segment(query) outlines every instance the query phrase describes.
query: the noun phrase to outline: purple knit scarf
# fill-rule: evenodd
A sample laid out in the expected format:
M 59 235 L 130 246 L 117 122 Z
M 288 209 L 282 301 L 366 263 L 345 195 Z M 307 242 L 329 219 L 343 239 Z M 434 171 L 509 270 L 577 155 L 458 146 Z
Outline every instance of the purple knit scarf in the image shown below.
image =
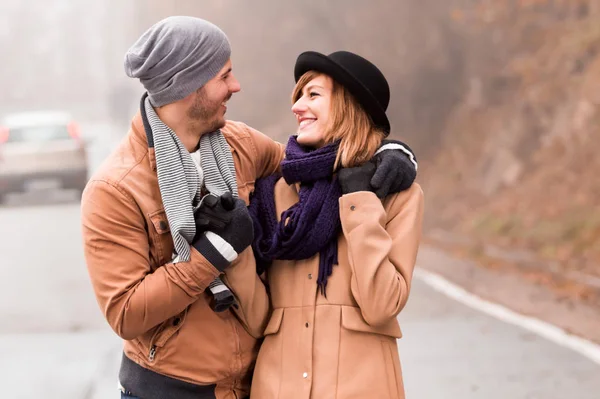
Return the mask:
M 339 200 L 341 192 L 337 178 L 332 176 L 339 143 L 331 144 L 315 150 L 311 150 L 298 144 L 295 136 L 291 136 L 286 149 L 286 158 L 281 164 L 281 170 L 285 181 L 289 184 L 300 182 L 299 201 L 281 214 L 281 221 L 277 222 L 274 194 L 274 187 L 280 176 L 275 175 L 256 181 L 255 190 L 250 202 L 249 210 L 254 222 L 254 241 L 252 245 L 257 262 L 257 270 L 260 274 L 274 259 L 287 260 L 296 260 L 307 259 L 320 252 L 318 284 L 322 294 L 326 295 L 327 278 L 332 274 L 333 264 L 337 264 L 337 240 L 341 227 L 339 212 Z

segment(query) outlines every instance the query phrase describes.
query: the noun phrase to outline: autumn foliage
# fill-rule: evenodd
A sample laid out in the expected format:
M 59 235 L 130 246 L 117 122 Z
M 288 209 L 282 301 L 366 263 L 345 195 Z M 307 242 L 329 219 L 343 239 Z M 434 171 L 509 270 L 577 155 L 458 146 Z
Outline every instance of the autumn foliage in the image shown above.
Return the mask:
M 430 199 L 430 226 L 439 226 L 496 244 L 505 249 L 524 248 L 534 251 L 541 259 L 556 260 L 564 270 L 575 270 L 600 276 L 600 158 L 597 154 L 600 150 L 600 0 L 496 0 L 473 2 L 468 6 L 452 10 L 448 16 L 469 39 L 467 53 L 473 60 L 468 87 L 462 102 L 455 108 L 447 124 L 444 148 L 424 173 Z

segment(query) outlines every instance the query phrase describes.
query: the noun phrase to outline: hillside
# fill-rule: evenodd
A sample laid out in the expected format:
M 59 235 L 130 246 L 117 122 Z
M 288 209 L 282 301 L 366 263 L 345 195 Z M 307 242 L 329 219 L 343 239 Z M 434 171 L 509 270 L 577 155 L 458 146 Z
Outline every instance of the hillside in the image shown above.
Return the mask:
M 485 60 L 471 71 L 468 87 L 461 101 L 453 110 L 445 125 L 441 149 L 424 167 L 421 175 L 428 195 L 428 228 L 439 227 L 469 236 L 477 241 L 492 242 L 507 250 L 522 248 L 532 250 L 542 259 L 557 260 L 562 268 L 600 276 L 600 158 L 596 155 L 600 148 L 600 55 L 599 1 L 494 1 L 472 8 L 455 10 L 451 17 L 467 36 L 481 38 L 471 45 L 493 50 L 497 55 Z

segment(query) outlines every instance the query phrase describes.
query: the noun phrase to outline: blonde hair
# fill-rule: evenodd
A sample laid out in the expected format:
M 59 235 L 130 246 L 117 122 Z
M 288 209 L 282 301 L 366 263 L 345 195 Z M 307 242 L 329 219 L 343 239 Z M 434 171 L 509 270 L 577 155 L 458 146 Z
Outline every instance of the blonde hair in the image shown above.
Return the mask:
M 358 166 L 370 160 L 380 146 L 382 140 L 385 136 L 383 130 L 377 129 L 370 117 L 350 92 L 332 78 L 333 84 L 329 121 L 324 137 L 327 144 L 340 140 L 339 148 L 334 166 L 334 171 L 340 167 L 353 167 Z M 298 101 L 302 94 L 303 88 L 313 79 L 325 74 L 315 71 L 309 71 L 300 77 L 292 93 L 292 104 Z

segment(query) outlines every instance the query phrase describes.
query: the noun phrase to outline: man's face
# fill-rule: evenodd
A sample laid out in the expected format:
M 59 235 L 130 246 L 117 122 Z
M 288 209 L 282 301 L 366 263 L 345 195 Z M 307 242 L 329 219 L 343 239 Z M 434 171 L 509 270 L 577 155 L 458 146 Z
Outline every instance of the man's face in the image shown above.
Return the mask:
M 197 121 L 208 127 L 207 131 L 214 131 L 225 126 L 226 103 L 234 93 L 239 92 L 241 88 L 239 83 L 233 74 L 231 60 L 229 60 L 216 76 L 210 80 L 200 89 L 195 94 L 195 98 L 187 112 L 188 117 L 192 120 Z

